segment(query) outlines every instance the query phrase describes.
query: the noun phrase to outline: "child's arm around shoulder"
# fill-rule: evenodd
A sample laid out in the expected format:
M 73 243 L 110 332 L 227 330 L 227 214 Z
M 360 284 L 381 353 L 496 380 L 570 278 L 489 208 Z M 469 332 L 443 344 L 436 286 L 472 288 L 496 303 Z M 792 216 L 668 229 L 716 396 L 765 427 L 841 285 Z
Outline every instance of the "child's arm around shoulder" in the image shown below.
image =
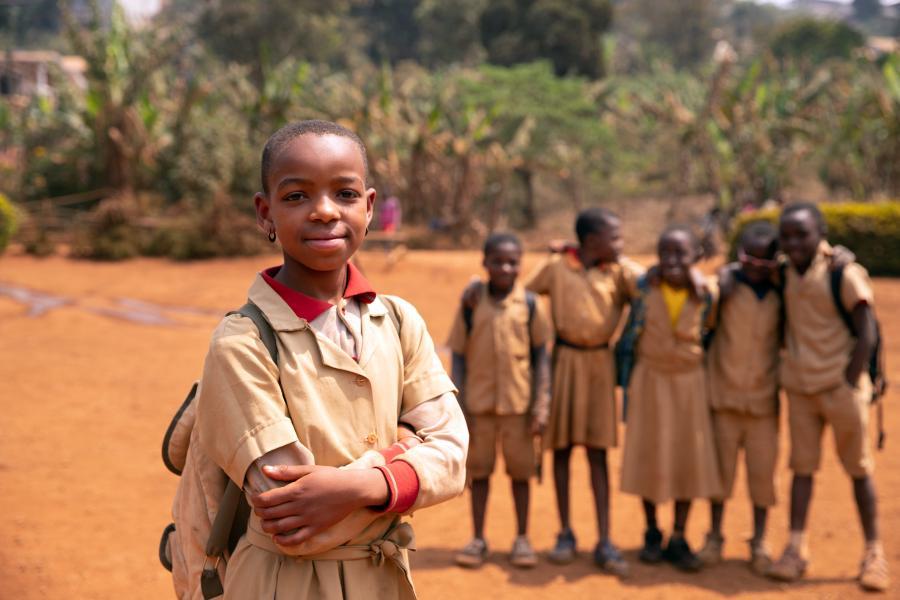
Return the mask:
M 468 446 L 468 429 L 463 414 L 455 397 L 456 388 L 440 362 L 424 321 L 412 305 L 400 298 L 391 298 L 397 310 L 400 323 L 400 339 L 404 362 L 400 421 L 412 427 L 423 442 L 394 458 L 412 467 L 418 480 L 418 489 L 409 511 L 439 503 L 456 496 L 463 491 L 465 483 L 465 463 Z

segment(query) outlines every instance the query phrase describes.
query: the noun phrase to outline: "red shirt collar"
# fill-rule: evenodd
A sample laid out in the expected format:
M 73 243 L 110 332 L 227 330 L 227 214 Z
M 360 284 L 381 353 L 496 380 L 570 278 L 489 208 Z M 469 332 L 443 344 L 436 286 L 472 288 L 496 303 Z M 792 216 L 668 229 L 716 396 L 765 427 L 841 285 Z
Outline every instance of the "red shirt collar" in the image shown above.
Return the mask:
M 263 270 L 261 274 L 266 283 L 282 298 L 299 318 L 312 321 L 333 306 L 330 302 L 322 301 L 292 289 L 273 279 L 282 266 L 276 266 Z M 355 266 L 348 263 L 348 273 L 347 284 L 343 295 L 345 299 L 355 298 L 359 301 L 367 304 L 374 301 L 376 293 L 369 282 Z

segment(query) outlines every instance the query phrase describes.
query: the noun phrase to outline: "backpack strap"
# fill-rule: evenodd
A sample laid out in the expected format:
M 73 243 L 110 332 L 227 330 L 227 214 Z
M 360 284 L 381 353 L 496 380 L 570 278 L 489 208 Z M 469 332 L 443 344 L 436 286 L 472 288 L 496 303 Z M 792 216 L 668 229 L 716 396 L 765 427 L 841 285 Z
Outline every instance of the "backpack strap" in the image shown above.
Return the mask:
M 273 362 L 278 365 L 279 354 L 275 332 L 259 307 L 252 302 L 250 300 L 238 309 L 227 313 L 229 315 L 238 314 L 251 319 L 257 328 L 261 339 L 264 345 L 267 349 Z
M 224 588 L 218 570 L 218 564 L 228 550 L 232 552 L 237 542 L 246 530 L 250 509 L 242 488 L 229 479 L 222 497 L 205 547 L 206 558 L 201 575 L 201 591 L 204 599 L 210 600 L 224 594 Z M 277 368 L 279 355 L 275 332 L 259 307 L 249 300 L 243 306 L 227 315 L 237 314 L 249 318 L 255 325 L 262 341 Z

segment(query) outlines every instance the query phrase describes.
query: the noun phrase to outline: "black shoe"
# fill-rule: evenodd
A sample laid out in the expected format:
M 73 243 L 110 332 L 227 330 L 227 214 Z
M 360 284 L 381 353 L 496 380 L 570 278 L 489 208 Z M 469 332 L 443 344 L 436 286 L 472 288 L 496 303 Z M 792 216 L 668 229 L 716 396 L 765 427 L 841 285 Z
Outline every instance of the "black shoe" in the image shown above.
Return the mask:
M 693 572 L 699 571 L 702 567 L 702 562 L 691 550 L 685 539 L 679 536 L 673 536 L 663 553 L 663 557 L 674 566 L 682 571 Z
M 653 564 L 663 561 L 662 534 L 659 529 L 654 528 L 645 530 L 644 545 L 639 554 L 639 559 L 643 562 Z
M 556 544 L 549 554 L 547 559 L 556 564 L 566 564 L 570 563 L 574 560 L 576 552 L 576 540 L 574 534 L 571 529 L 564 529 L 558 534 Z
M 593 557 L 594 562 L 598 567 L 611 574 L 624 578 L 628 576 L 629 572 L 628 564 L 619 551 L 609 540 L 598 543 L 594 550 Z

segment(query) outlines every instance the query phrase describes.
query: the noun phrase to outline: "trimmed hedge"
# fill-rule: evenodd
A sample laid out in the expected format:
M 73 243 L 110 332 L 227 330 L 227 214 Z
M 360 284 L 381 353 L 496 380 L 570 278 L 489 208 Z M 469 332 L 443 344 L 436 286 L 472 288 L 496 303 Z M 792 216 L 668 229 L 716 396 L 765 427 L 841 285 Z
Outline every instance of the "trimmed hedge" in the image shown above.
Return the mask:
M 15 208 L 9 199 L 4 195 L 0 193 L 0 255 L 4 252 L 11 238 L 15 232 L 18 226 L 18 215 Z
M 900 200 L 894 202 L 821 204 L 820 208 L 825 218 L 828 229 L 827 237 L 830 243 L 844 245 L 856 254 L 858 262 L 866 268 L 871 275 L 886 276 L 900 276 Z M 756 221 L 767 220 L 777 225 L 780 210 L 762 210 L 740 215 L 735 219 L 729 242 L 729 256 L 733 259 L 736 255 L 736 243 L 747 224 Z

